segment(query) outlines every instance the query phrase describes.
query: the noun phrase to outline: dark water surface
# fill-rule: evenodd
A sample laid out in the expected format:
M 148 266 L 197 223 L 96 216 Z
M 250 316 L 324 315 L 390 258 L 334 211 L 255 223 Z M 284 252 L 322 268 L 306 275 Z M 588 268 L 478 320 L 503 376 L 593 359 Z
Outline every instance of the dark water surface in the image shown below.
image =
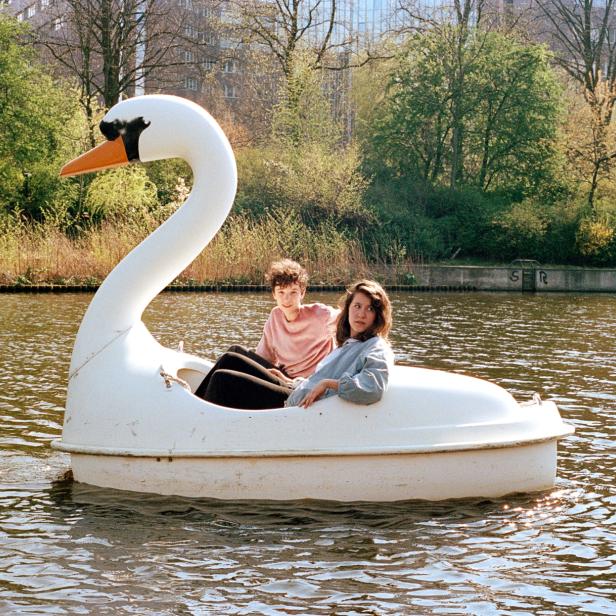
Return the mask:
M 558 484 L 551 492 L 492 500 L 374 504 L 226 502 L 126 493 L 55 480 L 69 468 L 69 456 L 50 450 L 49 442 L 60 435 L 67 374 L 73 339 L 90 295 L 0 295 L 0 614 L 579 614 L 616 614 L 616 344 L 616 295 L 393 294 L 396 321 L 392 340 L 400 362 L 470 373 L 500 383 L 522 401 L 536 391 L 556 401 L 564 417 L 576 426 L 577 433 L 560 444 Z M 144 320 L 162 343 L 173 347 L 182 339 L 187 351 L 213 357 L 238 340 L 254 346 L 271 305 L 267 294 L 162 294 L 147 311 Z M 335 302 L 337 294 L 312 295 L 312 300 Z

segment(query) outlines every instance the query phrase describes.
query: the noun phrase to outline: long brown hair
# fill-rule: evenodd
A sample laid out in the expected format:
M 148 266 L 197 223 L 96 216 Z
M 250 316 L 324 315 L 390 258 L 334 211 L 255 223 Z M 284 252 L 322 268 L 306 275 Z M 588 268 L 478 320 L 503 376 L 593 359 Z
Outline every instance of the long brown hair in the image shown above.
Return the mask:
M 349 310 L 355 294 L 362 293 L 371 299 L 371 305 L 375 312 L 375 320 L 371 327 L 361 334 L 358 339 L 364 341 L 378 334 L 386 340 L 392 324 L 392 314 L 390 301 L 385 291 L 379 283 L 369 280 L 360 280 L 347 289 L 340 301 L 341 312 L 338 318 L 336 335 L 337 345 L 342 345 L 351 335 L 351 329 L 349 319 Z

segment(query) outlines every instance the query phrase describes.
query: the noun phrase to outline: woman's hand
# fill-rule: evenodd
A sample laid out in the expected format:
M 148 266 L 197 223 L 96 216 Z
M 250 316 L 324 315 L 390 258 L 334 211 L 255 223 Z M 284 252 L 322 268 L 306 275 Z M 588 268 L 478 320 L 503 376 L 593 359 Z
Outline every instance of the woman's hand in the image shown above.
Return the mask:
M 267 370 L 270 374 L 279 380 L 286 385 L 291 386 L 293 385 L 294 381 L 276 368 L 271 368 Z
M 299 404 L 300 407 L 306 408 L 313 404 L 317 400 L 325 393 L 327 389 L 332 389 L 336 391 L 338 390 L 338 380 L 332 379 L 325 379 L 318 382 L 314 388 L 309 392 Z

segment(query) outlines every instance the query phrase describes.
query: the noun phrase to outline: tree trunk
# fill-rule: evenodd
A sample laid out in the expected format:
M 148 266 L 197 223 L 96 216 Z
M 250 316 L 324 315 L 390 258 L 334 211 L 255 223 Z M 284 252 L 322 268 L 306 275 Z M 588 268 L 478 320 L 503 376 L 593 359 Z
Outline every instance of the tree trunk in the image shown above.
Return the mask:
M 464 171 L 464 102 L 465 72 L 465 49 L 469 32 L 467 23 L 457 27 L 455 31 L 456 41 L 454 68 L 452 79 L 452 153 L 450 183 L 450 188 L 455 189 L 463 181 Z

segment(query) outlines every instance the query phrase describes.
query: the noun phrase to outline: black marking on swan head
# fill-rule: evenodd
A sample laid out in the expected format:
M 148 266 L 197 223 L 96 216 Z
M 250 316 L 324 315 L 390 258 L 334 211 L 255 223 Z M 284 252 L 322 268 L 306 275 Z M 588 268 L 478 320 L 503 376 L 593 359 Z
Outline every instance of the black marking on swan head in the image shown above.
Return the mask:
M 129 121 L 116 119 L 111 122 L 101 121 L 99 126 L 100 130 L 107 140 L 111 141 L 116 139 L 121 136 L 122 137 L 128 160 L 130 161 L 139 160 L 139 150 L 138 146 L 140 135 L 151 123 L 145 121 L 143 117 L 138 117 Z

